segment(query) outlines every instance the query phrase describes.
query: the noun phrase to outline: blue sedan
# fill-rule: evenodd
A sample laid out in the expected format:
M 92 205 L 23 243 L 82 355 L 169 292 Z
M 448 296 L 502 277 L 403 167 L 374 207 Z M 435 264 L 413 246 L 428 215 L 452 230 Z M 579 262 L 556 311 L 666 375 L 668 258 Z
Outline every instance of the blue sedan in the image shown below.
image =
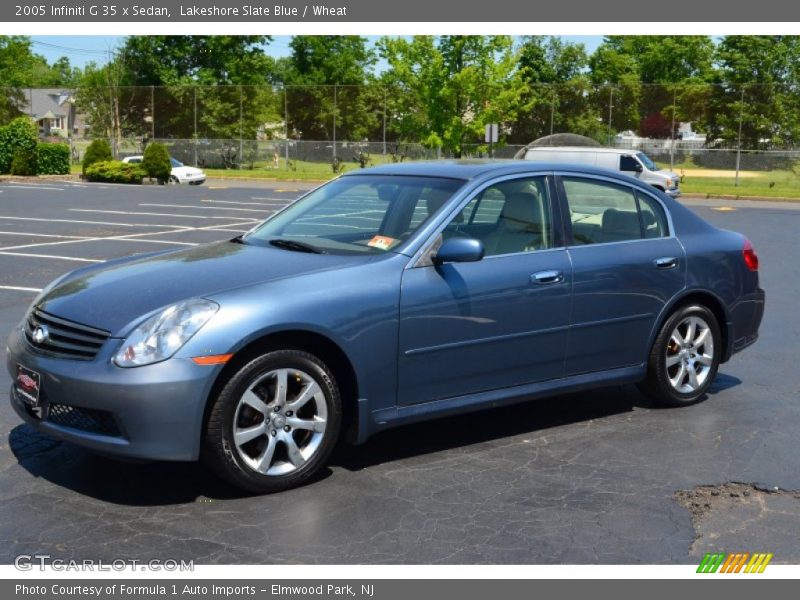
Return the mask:
M 382 428 L 597 386 L 636 383 L 657 402 L 678 407 L 702 400 L 721 363 L 756 341 L 766 299 L 758 281 L 758 258 L 748 239 L 737 233 L 717 229 L 671 198 L 625 175 L 586 167 L 517 161 L 407 163 L 353 171 L 311 192 L 241 237 L 185 250 L 130 257 L 76 270 L 51 283 L 36 299 L 8 342 L 8 368 L 13 378 L 11 403 L 22 419 L 40 431 L 107 455 L 144 459 L 202 460 L 231 484 L 256 492 L 278 491 L 305 483 L 322 468 L 339 439 L 360 443 Z

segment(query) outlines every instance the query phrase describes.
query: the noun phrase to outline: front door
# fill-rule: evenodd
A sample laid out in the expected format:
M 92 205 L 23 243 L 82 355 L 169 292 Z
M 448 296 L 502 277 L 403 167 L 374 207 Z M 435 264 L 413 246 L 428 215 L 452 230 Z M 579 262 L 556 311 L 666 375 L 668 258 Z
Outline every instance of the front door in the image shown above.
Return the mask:
M 409 405 L 561 377 L 564 371 L 572 273 L 568 256 L 553 226 L 553 210 L 547 177 L 543 176 L 508 179 L 489 185 L 475 195 L 442 232 L 442 239 L 459 236 L 482 240 L 486 255 L 478 262 L 434 265 L 429 262 L 407 269 L 403 277 L 400 306 L 399 359 L 399 405 Z

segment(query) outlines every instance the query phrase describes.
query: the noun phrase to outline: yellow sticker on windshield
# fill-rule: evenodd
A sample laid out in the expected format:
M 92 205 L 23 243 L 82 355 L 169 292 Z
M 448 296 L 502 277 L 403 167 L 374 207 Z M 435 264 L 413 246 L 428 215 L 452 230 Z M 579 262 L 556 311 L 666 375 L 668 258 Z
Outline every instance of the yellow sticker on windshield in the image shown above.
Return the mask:
M 376 235 L 368 242 L 367 246 L 374 247 L 383 250 L 388 250 L 399 241 L 387 236 Z

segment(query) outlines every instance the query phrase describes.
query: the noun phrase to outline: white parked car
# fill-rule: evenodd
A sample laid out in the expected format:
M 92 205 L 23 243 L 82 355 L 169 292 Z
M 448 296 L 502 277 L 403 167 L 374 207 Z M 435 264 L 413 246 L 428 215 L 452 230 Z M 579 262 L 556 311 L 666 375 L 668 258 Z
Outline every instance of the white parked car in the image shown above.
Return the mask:
M 169 182 L 171 184 L 180 184 L 187 183 L 191 185 L 199 185 L 205 182 L 206 178 L 205 174 L 201 169 L 185 165 L 176 159 L 171 157 L 170 159 L 172 167 Z M 122 162 L 137 164 L 142 163 L 143 159 L 142 155 L 136 155 L 123 158 Z

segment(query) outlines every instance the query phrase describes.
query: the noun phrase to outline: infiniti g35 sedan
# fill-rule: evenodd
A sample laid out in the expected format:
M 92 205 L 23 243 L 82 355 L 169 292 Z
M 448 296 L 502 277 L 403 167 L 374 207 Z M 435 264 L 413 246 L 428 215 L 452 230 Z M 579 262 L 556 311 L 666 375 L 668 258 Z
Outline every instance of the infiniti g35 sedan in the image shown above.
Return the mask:
M 643 392 L 664 405 L 685 406 L 703 399 L 721 364 L 756 340 L 766 298 L 758 280 L 758 258 L 748 239 L 737 233 L 717 229 L 665 194 L 626 175 L 588 167 L 516 161 L 404 163 L 354 171 L 312 191 L 242 236 L 190 249 L 133 256 L 79 269 L 52 282 L 35 300 L 8 342 L 8 368 L 12 375 L 11 405 L 25 422 L 45 433 L 107 455 L 141 459 L 202 460 L 223 479 L 252 492 L 272 492 L 303 484 L 320 471 L 340 438 L 359 444 L 383 428 L 597 386 L 638 383 Z

